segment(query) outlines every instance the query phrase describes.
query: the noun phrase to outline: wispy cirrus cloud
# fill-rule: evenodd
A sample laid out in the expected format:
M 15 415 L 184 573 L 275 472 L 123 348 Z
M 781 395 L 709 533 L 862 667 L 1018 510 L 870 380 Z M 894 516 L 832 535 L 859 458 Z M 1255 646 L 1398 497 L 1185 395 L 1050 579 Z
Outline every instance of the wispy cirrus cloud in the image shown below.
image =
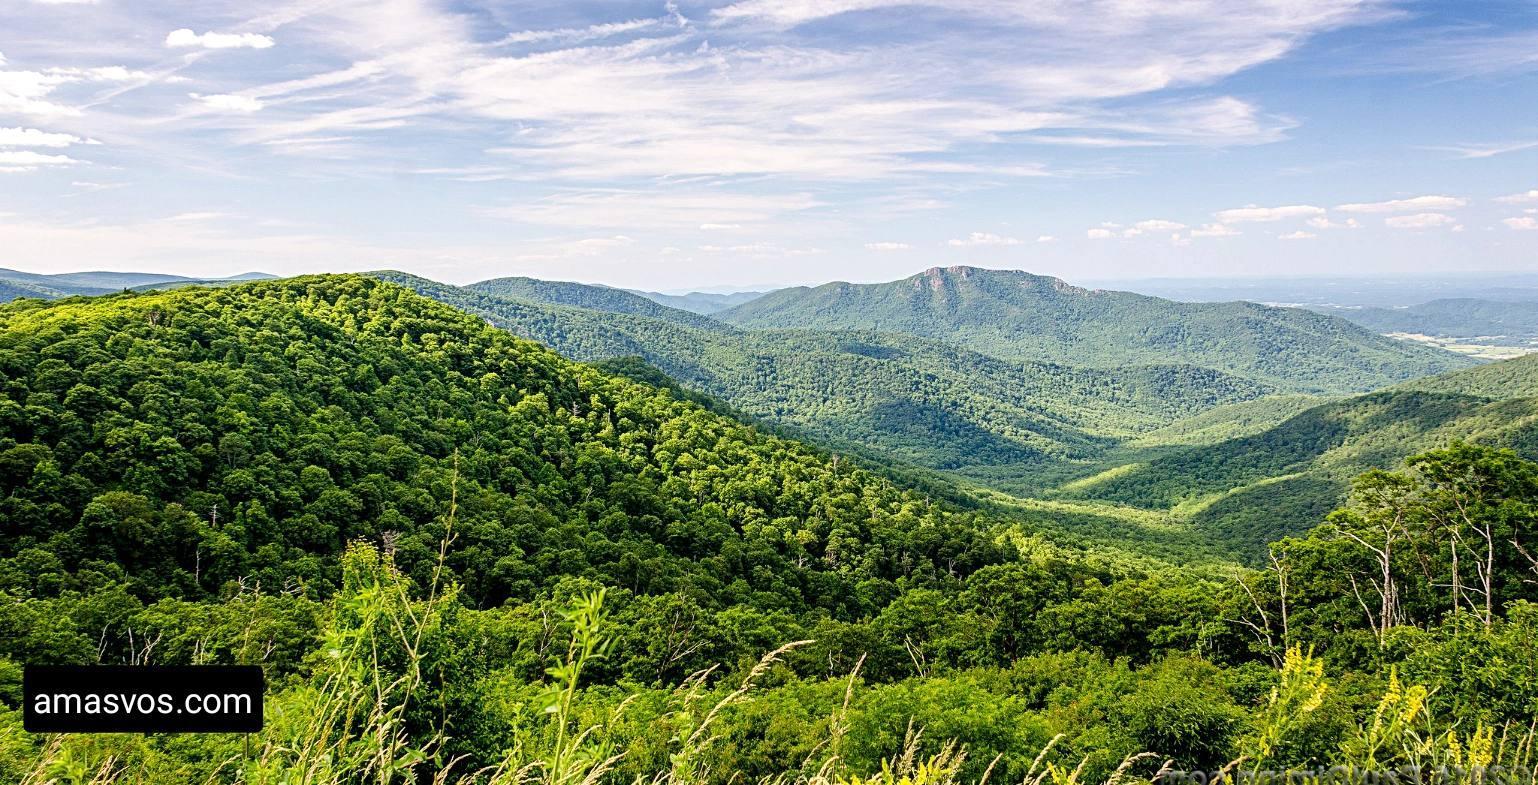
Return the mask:
M 821 202 L 809 193 L 731 193 L 698 189 L 669 189 L 661 192 L 637 190 L 603 190 L 561 193 L 535 200 L 485 209 L 486 213 L 510 220 L 537 225 L 576 228 L 584 227 L 695 228 L 708 224 L 750 227 L 821 206 Z
M 67 85 L 113 83 L 121 83 L 144 77 L 143 73 L 120 66 L 98 66 L 94 67 L 53 67 L 37 70 L 0 68 L 0 116 L 13 115 L 48 118 L 75 117 L 82 113 L 78 107 L 57 101 L 54 97 L 56 91 Z M 7 65 L 4 56 L 0 54 L 0 66 Z
M 1538 148 L 1538 140 L 1528 140 L 1526 141 L 1490 143 L 1476 143 L 1455 145 L 1429 146 L 1425 149 L 1446 151 L 1453 153 L 1459 158 L 1470 159 L 1483 159 Z
M 1323 34 L 1357 25 L 1368 44 L 1430 29 L 1419 12 L 1412 32 L 1402 0 L 698 0 L 692 3 L 495 3 L 488 0 L 290 0 L 264 5 L 214 0 L 171 8 L 121 2 L 68 10 L 18 2 L 0 9 L 9 61 L 0 57 L 0 151 L 64 157 L 72 162 L 6 164 L 13 171 L 95 167 L 122 173 L 80 178 L 125 189 L 105 194 L 56 176 L 6 178 L 34 186 L 33 203 L 68 195 L 84 209 L 136 204 L 130 189 L 158 190 L 168 213 L 265 200 L 271 213 L 327 212 L 326 233 L 370 223 L 348 258 L 377 254 L 390 241 L 454 247 L 419 256 L 550 264 L 550 270 L 607 268 L 641 277 L 639 258 L 727 271 L 737 259 L 777 259 L 847 252 L 863 276 L 909 263 L 905 250 L 951 248 L 1003 255 L 1005 246 L 1030 244 L 1029 264 L 1068 263 L 1079 249 L 1109 266 L 1198 259 L 1223 267 L 1246 253 L 1277 254 L 1274 238 L 1295 231 L 1320 234 L 1319 252 L 1379 233 L 1401 258 L 1427 244 L 1381 220 L 1450 213 L 1500 227 L 1489 192 L 1456 207 L 1438 195 L 1332 205 L 1360 195 L 1449 192 L 1435 177 L 1389 181 L 1361 163 L 1351 191 L 1317 177 L 1317 138 L 1256 153 L 1236 148 L 1301 139 L 1319 125 L 1307 102 L 1362 59 Z M 1479 44 L 1479 57 L 1437 64 L 1452 75 L 1518 71 L 1529 29 L 1506 35 L 1452 37 Z M 241 221 L 159 221 L 154 226 L 201 249 L 231 249 Z M 1524 150 L 1533 130 L 1514 122 L 1478 126 L 1491 145 L 1469 145 L 1459 156 L 1478 158 Z M 99 252 L 106 231 L 53 234 L 81 242 L 79 256 Z M 1296 94 L 1273 87 L 1300 73 L 1316 78 Z M 1386 133 L 1383 143 L 1414 150 L 1426 139 Z M 1096 227 L 1107 208 L 1123 216 L 1161 216 Z M 1283 167 L 1299 171 L 1283 190 L 1264 179 Z M 1264 65 L 1266 79 L 1232 79 Z
M 1281 56 L 1312 34 L 1381 18 L 1388 6 L 1379 0 L 1305 1 L 1282 11 L 1262 2 L 1247 7 L 1202 0 L 1163 10 L 1107 0 L 1059 2 L 1029 10 L 1007 2 L 744 2 L 720 7 L 693 21 L 671 14 L 573 26 L 511 30 L 484 44 L 468 18 L 416 0 L 393 0 L 386 15 L 360 0 L 343 0 L 314 8 L 295 30 L 313 33 L 300 44 L 323 47 L 348 65 L 306 78 L 328 84 L 322 91 L 296 79 L 229 92 L 264 102 L 261 119 L 229 128 L 243 143 L 371 130 L 381 122 L 424 126 L 449 120 L 508 130 L 502 143 L 487 146 L 487 166 L 566 179 L 764 175 L 823 180 L 917 177 L 944 171 L 982 176 L 1036 175 L 1047 171 L 1036 161 L 998 160 L 977 168 L 954 156 L 982 144 L 1011 157 L 1008 140 L 1032 133 L 1037 143 L 1092 138 L 1102 145 L 1216 145 L 1273 141 L 1293 125 L 1246 100 L 1221 94 L 1124 103 L 1174 87 L 1202 86 Z M 798 28 L 851 11 L 895 19 L 914 5 L 954 21 L 898 42 L 873 38 L 860 47 L 829 46 Z M 1007 38 L 968 36 L 971 24 L 1006 27 Z M 1114 111 L 1096 102 L 1120 100 Z

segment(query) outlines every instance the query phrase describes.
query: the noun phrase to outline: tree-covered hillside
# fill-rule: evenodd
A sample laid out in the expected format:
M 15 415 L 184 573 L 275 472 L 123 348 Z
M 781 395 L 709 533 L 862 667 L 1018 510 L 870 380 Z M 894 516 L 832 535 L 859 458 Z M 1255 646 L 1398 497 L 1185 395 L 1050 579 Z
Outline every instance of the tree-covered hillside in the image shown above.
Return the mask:
M 744 330 L 713 322 L 701 329 L 628 313 L 611 313 L 502 297 L 394 273 L 379 275 L 487 319 L 491 323 L 547 345 L 576 360 L 595 361 L 630 356 L 642 358 L 684 386 L 719 398 L 745 413 L 839 445 L 859 445 L 920 466 L 966 473 L 985 468 L 996 474 L 1029 475 L 1048 462 L 1089 460 L 1127 437 L 1223 404 L 1253 399 L 1271 392 L 1267 386 L 1212 370 L 1188 366 L 1140 366 L 1114 370 L 1081 368 L 1054 363 L 1005 361 L 936 341 L 870 331 Z
M 1364 391 L 1401 381 L 1470 365 L 1473 361 L 1445 351 L 1388 339 L 1344 320 L 1298 309 L 1275 308 L 1249 303 L 1182 303 L 1130 293 L 1077 288 L 1057 279 L 1018 272 L 956 267 L 936 268 L 897 282 L 862 285 L 840 283 L 780 290 L 715 315 L 745 328 L 869 329 L 911 334 L 957 343 L 991 356 L 1009 359 L 1057 361 L 1072 357 L 1075 364 L 1106 367 L 1142 364 L 1182 363 L 1218 369 L 1294 392 L 1329 393 Z
M 1445 374 L 1413 380 L 1399 385 L 1397 389 L 1465 394 L 1494 400 L 1521 397 L 1538 397 L 1538 355 L 1529 355 Z
M 1173 437 L 1139 442 L 1094 469 L 1095 473 L 1065 482 L 1055 495 L 1067 498 L 1104 501 L 1146 510 L 1166 510 L 1223 539 L 1258 552 L 1267 541 L 1308 528 L 1341 500 L 1350 478 L 1365 470 L 1390 468 L 1405 455 L 1466 440 L 1511 449 L 1531 458 L 1538 455 L 1538 358 L 1523 357 L 1408 383 L 1400 388 L 1319 404 L 1267 429 L 1216 442 L 1172 449 Z
M 138 596 L 209 596 L 242 582 L 320 592 L 337 585 L 336 556 L 351 539 L 386 543 L 406 572 L 425 580 L 437 552 L 448 502 L 457 498 L 456 546 L 447 567 L 479 604 L 529 597 L 572 575 L 652 593 L 694 587 L 722 603 L 824 609 L 839 616 L 884 596 L 877 586 L 975 568 L 997 558 L 995 548 L 973 522 L 796 444 L 768 437 L 651 388 L 606 376 L 407 290 L 364 277 L 322 277 L 142 295 L 125 294 L 49 305 L 28 301 L 0 309 L 0 464 L 0 518 L 8 527 L 0 546 L 0 585 L 11 591 L 46 594 L 124 580 Z
M 463 288 L 470 291 L 499 297 L 559 305 L 564 305 L 605 312 L 637 315 L 703 329 L 720 329 L 723 325 L 697 313 L 661 304 L 650 298 L 621 289 L 568 282 L 550 281 L 521 277 L 506 277 L 473 283 Z

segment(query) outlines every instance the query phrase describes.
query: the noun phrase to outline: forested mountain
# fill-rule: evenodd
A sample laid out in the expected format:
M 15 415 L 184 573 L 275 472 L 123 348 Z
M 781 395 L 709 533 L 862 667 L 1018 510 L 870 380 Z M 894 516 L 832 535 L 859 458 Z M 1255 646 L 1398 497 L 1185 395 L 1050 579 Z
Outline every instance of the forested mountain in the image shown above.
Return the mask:
M 1538 338 L 1538 301 L 1503 301 L 1468 298 L 1447 298 L 1405 307 L 1334 307 L 1317 310 L 1339 316 L 1379 333 L 1406 333 L 1453 338 L 1496 337 L 1511 339 Z
M 569 282 L 548 281 L 523 277 L 507 277 L 473 283 L 463 288 L 471 291 L 495 296 L 548 304 L 571 306 L 605 312 L 636 315 L 707 329 L 718 329 L 720 324 L 691 311 L 666 306 L 638 294 L 620 289 Z
M 449 499 L 458 498 L 455 552 L 447 567 L 479 604 L 530 597 L 563 576 L 583 576 L 640 591 L 672 591 L 691 585 L 724 603 L 753 603 L 755 596 L 838 614 L 859 612 L 849 602 L 877 601 L 855 585 L 873 579 L 917 578 L 945 552 L 946 570 L 975 568 L 998 556 L 968 516 L 951 514 L 858 470 L 840 469 L 815 452 L 674 400 L 664 392 L 604 375 L 399 287 L 363 277 L 322 277 L 44 305 L 30 302 L 0 309 L 0 368 L 6 384 L 0 407 L 0 517 L 9 528 L 0 545 L 0 588 L 45 594 L 101 581 L 125 581 L 138 596 L 204 596 L 240 580 L 321 589 L 337 585 L 337 555 L 350 540 L 387 541 L 405 571 L 423 580 L 431 570 Z
M 1448 352 L 1389 339 L 1341 319 L 1298 309 L 1275 308 L 1251 303 L 1180 303 L 1132 293 L 1082 289 L 1053 278 L 1019 272 L 955 267 L 935 268 L 903 280 L 879 284 L 830 283 L 821 287 L 784 289 L 717 314 L 716 318 L 753 328 L 869 329 L 912 334 L 952 342 L 1003 359 L 1060 361 L 1071 357 L 1076 364 L 1105 367 L 1178 362 L 1212 368 L 1261 381 L 1286 391 L 1316 393 L 1364 391 L 1400 381 L 1471 365 L 1473 361 Z
M 1227 565 L 1225 581 L 1171 562 L 1068 549 L 1041 534 L 1071 533 L 1089 502 L 959 508 L 690 402 L 698 394 L 619 379 L 487 324 L 504 306 L 564 328 L 606 330 L 623 316 L 461 292 L 470 314 L 368 276 L 313 276 L 290 280 L 0 305 L 0 781 L 417 783 L 722 785 L 773 780 L 818 785 L 984 782 L 1150 782 L 1166 758 L 1175 769 L 1497 764 L 1533 768 L 1531 717 L 1538 715 L 1538 610 L 1528 557 L 1538 506 L 1538 465 L 1493 448 L 1457 444 L 1355 479 L 1346 502 L 1306 536 L 1275 543 L 1267 572 Z M 20 663 L 212 663 L 261 664 L 268 680 L 267 723 L 245 752 L 239 735 L 32 735 L 20 728 Z M 1399 390 L 1325 404 L 1288 419 L 1289 440 L 1268 445 L 1274 430 L 1213 444 L 1211 472 L 1285 469 L 1358 434 L 1428 432 L 1505 403 L 1458 393 Z M 851 332 L 817 335 L 801 348 L 886 362 L 894 353 L 942 351 L 907 337 Z M 1206 474 L 1176 451 L 1139 494 L 1159 504 L 1181 498 L 1164 474 L 1205 491 Z M 1117 409 L 1153 412 L 1164 374 L 1181 390 L 1219 382 L 1151 368 L 1146 393 L 1120 388 Z M 1123 381 L 1062 368 L 1068 389 Z M 1461 385 L 1473 389 L 1526 374 L 1526 365 Z M 642 378 L 654 373 L 630 361 L 607 365 Z M 683 335 L 735 336 L 655 321 Z
M 909 463 L 981 477 L 1030 474 L 1047 461 L 1091 460 L 1123 439 L 1222 404 L 1253 399 L 1271 392 L 1267 385 L 1192 365 L 1140 366 L 1116 370 L 1080 368 L 1052 363 L 1004 361 L 936 341 L 868 331 L 742 330 L 702 318 L 704 329 L 625 313 L 608 313 L 491 296 L 474 287 L 458 288 L 396 273 L 379 274 L 583 362 L 637 356 L 687 387 L 718 398 L 745 413 L 838 445 L 860 445 Z
M 1399 385 L 1396 389 L 1457 393 L 1495 399 L 1538 397 L 1538 354 L 1520 357 L 1435 376 L 1412 380 Z
M 196 284 L 219 285 L 274 277 L 263 273 L 248 273 L 227 278 L 197 279 L 171 275 L 129 272 L 124 273 L 103 271 L 54 274 L 38 274 L 0 268 L 0 302 L 25 297 L 48 299 L 82 295 L 87 296 L 105 294 L 128 289 L 139 290 L 164 289 Z
M 638 290 L 629 291 L 670 307 L 706 315 L 710 315 L 734 306 L 748 302 L 763 296 L 766 292 L 750 291 L 725 293 L 691 292 L 681 295 L 674 295 Z
M 63 291 L 33 283 L 0 279 L 0 303 L 23 297 L 30 297 L 44 299 L 54 299 L 60 297 L 67 296 Z

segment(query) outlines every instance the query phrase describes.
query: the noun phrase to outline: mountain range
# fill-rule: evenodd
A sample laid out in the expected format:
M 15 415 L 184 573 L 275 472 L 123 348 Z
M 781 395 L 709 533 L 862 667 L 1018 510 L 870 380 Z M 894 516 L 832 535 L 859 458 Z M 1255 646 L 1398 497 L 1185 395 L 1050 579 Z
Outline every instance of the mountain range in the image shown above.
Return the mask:
M 756 291 L 740 291 L 724 293 L 690 292 L 681 295 L 635 290 L 629 291 L 670 307 L 706 315 L 713 314 L 731 307 L 745 303 L 762 296 L 766 292 Z
M 1500 402 L 1525 388 L 1483 381 L 1484 395 L 1432 389 L 1499 377 L 1506 364 L 1486 365 L 1450 352 L 1386 338 L 1334 316 L 1244 303 L 1183 304 L 1125 293 L 1095 292 L 1038 276 L 955 267 L 887 284 L 781 290 L 707 318 L 599 286 L 500 279 L 458 288 L 397 273 L 377 274 L 586 362 L 700 393 L 747 417 L 876 461 L 941 472 L 968 485 L 1005 491 L 1008 497 L 984 496 L 1038 517 L 1043 529 L 1071 520 L 1059 537 L 1088 532 L 1121 543 L 1159 538 L 1176 551 L 1215 541 L 1246 559 L 1277 535 L 1302 530 L 1338 502 L 1352 473 L 1392 464 L 1408 452 L 1446 444 L 1464 427 L 1472 436 L 1525 449 L 1526 421 L 1499 428 L 1491 416 L 1526 405 Z M 1034 360 L 1054 342 L 1075 364 Z M 810 326 L 789 329 L 790 313 L 806 313 Z M 1087 326 L 1077 334 L 1062 328 L 1064 318 Z M 1175 330 L 1186 340 L 1149 340 Z M 1112 362 L 1118 356 L 1148 363 Z
M 934 268 L 903 280 L 879 284 L 830 283 L 819 287 L 782 289 L 715 315 L 723 321 L 750 328 L 874 329 L 945 340 L 1003 359 L 1061 361 L 1068 357 L 1081 366 L 1106 367 L 1180 361 L 1237 374 L 1290 391 L 1314 393 L 1369 390 L 1387 383 L 1438 373 L 1472 364 L 1443 351 L 1393 340 L 1337 318 L 1298 309 L 1271 307 L 1248 302 L 1183 303 L 1126 292 L 1083 289 L 1054 278 L 1020 272 L 953 267 Z
M 1389 338 L 1346 319 L 1376 312 L 1324 313 L 1246 303 L 1181 303 L 1132 293 L 1086 289 L 1024 272 L 938 267 L 899 281 L 786 289 L 727 303 L 710 315 L 665 305 L 652 293 L 511 276 L 458 287 L 392 271 L 373 274 L 584 362 L 788 436 L 805 438 L 933 487 L 959 481 L 977 500 L 1036 517 L 1039 529 L 1115 542 L 1158 540 L 1169 554 L 1211 545 L 1246 559 L 1277 535 L 1300 530 L 1338 502 L 1349 478 L 1363 469 L 1391 465 L 1406 454 L 1466 436 L 1531 452 L 1537 359 L 1485 364 L 1452 352 Z M 0 283 L 33 298 L 236 283 L 128 273 L 41 275 L 0 271 Z M 1521 313 L 1522 304 L 1508 303 L 1469 318 Z M 1458 306 L 1433 304 L 1422 311 L 1452 317 Z
M 93 296 L 125 290 L 162 290 L 191 285 L 219 285 L 274 278 L 271 274 L 253 272 L 222 278 L 195 278 L 151 273 L 98 271 L 54 274 L 40 274 L 0 268 L 0 302 L 25 297 L 45 299 L 57 299 L 70 296 Z
M 1469 298 L 1444 298 L 1404 307 L 1316 307 L 1322 312 L 1339 316 L 1376 332 L 1421 335 L 1495 345 L 1516 346 L 1531 346 L 1538 341 L 1538 301 L 1516 301 Z

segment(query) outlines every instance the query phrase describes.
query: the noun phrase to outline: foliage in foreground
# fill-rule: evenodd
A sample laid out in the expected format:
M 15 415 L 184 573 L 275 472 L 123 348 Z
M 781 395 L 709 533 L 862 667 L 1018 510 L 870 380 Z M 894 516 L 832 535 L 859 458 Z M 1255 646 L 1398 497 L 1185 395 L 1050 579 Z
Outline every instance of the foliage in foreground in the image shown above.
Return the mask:
M 418 592 L 378 549 L 360 545 L 348 550 L 343 586 L 331 603 L 309 675 L 269 699 L 267 727 L 244 748 L 239 737 L 30 736 L 20 731 L 17 712 L 0 715 L 0 777 L 27 785 L 50 783 L 413 783 L 582 785 L 602 782 L 699 783 L 753 781 L 815 785 L 945 785 L 989 782 L 1074 783 L 1174 781 L 1171 773 L 1194 767 L 1236 775 L 1300 767 L 1340 767 L 1361 771 L 1470 771 L 1447 782 L 1530 781 L 1537 775 L 1531 726 L 1448 723 L 1431 713 L 1428 689 L 1390 672 L 1361 721 L 1330 738 L 1326 732 L 1344 689 L 1326 675 L 1323 660 L 1295 646 L 1277 670 L 1252 674 L 1257 697 L 1246 707 L 1231 706 L 1224 718 L 1185 700 L 1178 680 L 1146 675 L 1164 700 L 1147 702 L 1145 688 L 1117 698 L 1161 715 L 1141 717 L 1146 741 L 1214 744 L 1207 757 L 1182 761 L 1150 750 L 1108 756 L 1088 751 L 1066 733 L 1036 738 L 1017 748 L 996 750 L 985 732 L 950 738 L 878 699 L 855 670 L 842 679 L 813 684 L 786 679 L 782 657 L 806 642 L 784 644 L 735 676 L 707 669 L 668 689 L 602 688 L 588 683 L 591 665 L 613 655 L 602 590 L 574 598 L 560 616 L 566 634 L 562 657 L 540 680 L 524 683 L 493 677 L 477 685 L 479 704 L 456 707 L 495 727 L 497 746 L 481 755 L 460 751 L 446 721 L 446 686 L 436 680 L 455 646 L 456 588 L 435 586 Z M 754 726 L 810 689 L 823 693 L 825 713 L 806 729 L 816 741 L 777 756 L 764 768 L 743 768 L 744 756 L 776 742 L 777 729 Z M 1476 779 L 1491 766 L 1521 779 Z M 902 731 L 885 739 L 871 729 L 882 721 Z M 1008 735 L 1016 729 L 994 724 L 990 733 Z

